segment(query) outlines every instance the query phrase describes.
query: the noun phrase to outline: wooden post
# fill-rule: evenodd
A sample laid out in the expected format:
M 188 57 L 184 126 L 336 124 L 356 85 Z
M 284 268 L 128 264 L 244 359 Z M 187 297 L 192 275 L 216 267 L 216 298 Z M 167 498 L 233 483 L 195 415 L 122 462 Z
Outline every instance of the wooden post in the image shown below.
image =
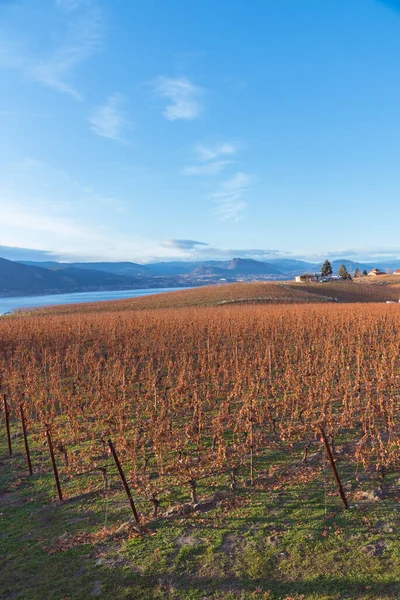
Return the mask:
M 191 489 L 191 498 L 192 504 L 197 504 L 198 500 L 197 495 L 197 481 L 193 479 L 192 479 L 188 482 Z
M 11 436 L 10 431 L 9 416 L 9 412 L 8 408 L 7 397 L 5 393 L 3 396 L 4 411 L 6 427 L 8 444 L 9 455 L 12 456 L 12 451 Z
M 330 448 L 329 444 L 324 428 L 321 426 L 319 426 L 322 436 L 322 440 L 325 446 L 326 451 L 332 470 L 334 474 L 341 498 L 343 502 L 345 509 L 349 508 L 348 502 L 337 470 L 331 449 Z
M 51 436 L 50 432 L 48 427 L 46 427 L 46 434 L 47 440 L 49 447 L 51 458 L 52 465 L 57 489 L 58 497 L 60 501 L 63 501 L 63 498 L 60 484 L 58 472 L 56 463 L 54 455 L 54 453 Z
M 110 438 L 108 442 L 111 451 L 121 479 L 126 493 L 131 507 L 134 518 L 137 524 L 140 525 L 140 519 L 135 506 L 127 481 L 117 454 Z
M 23 432 L 25 448 L 26 455 L 29 472 L 30 475 L 34 474 L 33 473 L 31 461 L 30 452 L 28 442 L 27 432 L 26 427 L 26 423 L 22 404 L 20 404 L 20 413 Z

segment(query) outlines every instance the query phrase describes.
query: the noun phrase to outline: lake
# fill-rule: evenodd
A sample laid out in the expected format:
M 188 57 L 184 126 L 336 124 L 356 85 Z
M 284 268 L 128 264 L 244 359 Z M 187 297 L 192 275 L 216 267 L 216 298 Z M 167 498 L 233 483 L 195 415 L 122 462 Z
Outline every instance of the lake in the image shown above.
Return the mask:
M 31 296 L 0 298 L 0 315 L 14 311 L 23 308 L 34 308 L 55 305 L 96 302 L 132 298 L 187 289 L 189 288 L 163 288 L 143 289 L 127 290 L 109 291 L 87 292 L 60 294 L 37 296 Z

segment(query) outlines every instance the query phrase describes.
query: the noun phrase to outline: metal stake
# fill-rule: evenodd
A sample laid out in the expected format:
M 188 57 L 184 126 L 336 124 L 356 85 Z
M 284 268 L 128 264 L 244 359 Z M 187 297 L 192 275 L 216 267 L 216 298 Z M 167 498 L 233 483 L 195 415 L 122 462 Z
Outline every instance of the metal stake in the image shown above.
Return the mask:
M 8 408 L 7 397 L 5 393 L 3 396 L 4 411 L 7 434 L 8 445 L 9 455 L 12 456 L 12 451 L 11 436 L 10 431 L 9 416 L 9 412 Z
M 63 501 L 63 498 L 60 484 L 58 472 L 54 454 L 51 436 L 49 429 L 49 428 L 46 427 L 46 435 L 49 447 L 51 458 L 52 465 L 57 489 L 58 497 L 60 501 Z
M 22 425 L 24 439 L 25 449 L 29 473 L 31 476 L 33 473 L 29 447 L 26 427 L 26 423 L 22 404 L 20 404 L 20 413 Z
M 109 439 L 108 442 L 110 448 L 121 479 L 127 495 L 129 500 L 133 515 L 137 524 L 140 525 L 140 519 L 135 506 L 127 481 L 120 462 L 111 439 Z
M 328 458 L 337 483 L 340 495 L 346 510 L 349 508 L 348 502 L 337 470 L 336 466 L 329 444 L 327 437 L 324 430 L 322 426 L 320 426 L 320 429 Z

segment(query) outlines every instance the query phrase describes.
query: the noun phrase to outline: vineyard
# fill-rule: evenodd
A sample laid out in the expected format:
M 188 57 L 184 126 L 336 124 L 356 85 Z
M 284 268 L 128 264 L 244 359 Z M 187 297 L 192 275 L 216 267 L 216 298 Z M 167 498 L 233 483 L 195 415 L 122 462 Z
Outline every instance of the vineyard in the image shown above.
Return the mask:
M 299 284 L 288 282 L 263 282 L 239 283 L 215 285 L 183 290 L 143 297 L 113 301 L 98 302 L 91 304 L 70 305 L 47 307 L 36 312 L 46 315 L 103 312 L 117 312 L 139 310 L 181 308 L 208 306 L 216 306 L 228 304 L 286 304 L 338 302 L 375 302 L 398 301 L 400 297 L 400 286 L 396 284 L 383 284 L 355 280 L 354 282 L 332 282 L 326 285 L 313 283 Z
M 127 300 L 122 308 L 95 312 L 88 307 L 78 313 L 48 308 L 46 314 L 16 316 L 0 320 L 0 386 L 4 396 L 1 469 L 14 465 L 9 481 L 34 479 L 43 504 L 53 501 L 53 511 L 61 510 L 78 495 L 105 504 L 110 512 L 109 537 L 127 523 L 127 550 L 140 562 L 140 548 L 150 548 L 166 571 L 151 571 L 145 592 L 140 585 L 147 570 L 142 564 L 137 595 L 114 597 L 151 598 L 339 598 L 340 584 L 326 595 L 304 596 L 311 588 L 298 586 L 302 573 L 279 532 L 276 504 L 300 494 L 300 502 L 307 505 L 321 537 L 329 516 L 339 523 L 365 519 L 369 504 L 379 504 L 379 511 L 392 511 L 399 498 L 400 436 L 399 408 L 400 394 L 400 306 L 380 304 L 291 303 L 293 296 L 312 292 L 277 286 L 288 304 L 242 305 L 217 296 L 217 307 L 145 308 L 129 311 Z M 186 529 L 214 517 L 237 522 L 248 510 L 250 526 L 242 524 L 237 539 L 242 540 L 242 570 L 225 564 L 225 573 L 240 572 L 243 582 L 234 591 L 202 593 L 202 583 L 188 596 L 172 585 L 170 560 L 176 560 L 176 548 L 154 543 L 159 533 L 179 524 L 184 533 L 179 539 L 190 539 Z M 400 565 L 400 547 L 374 539 L 371 552 L 361 554 L 360 574 L 371 568 L 382 598 L 396 598 L 396 587 L 378 560 L 391 549 L 391 565 Z M 204 541 L 180 545 L 180 574 L 188 577 L 194 567 L 200 571 L 213 553 Z M 336 525 L 332 534 L 342 550 L 351 544 L 343 526 Z M 305 530 L 304 517 L 298 508 L 291 525 L 282 528 Z M 213 560 L 217 560 L 233 534 L 225 529 Z M 81 532 L 83 546 L 94 543 L 97 534 Z M 266 529 L 255 528 L 253 519 L 267 519 Z M 249 529 L 257 533 L 249 547 L 246 541 Z M 362 588 L 359 594 L 347 597 L 375 597 Z M 178 293 L 189 300 L 199 290 Z M 8 590 L 5 598 L 25 598 Z M 161 296 L 148 302 L 169 302 Z M 260 283 L 259 297 L 268 296 Z M 68 551 L 72 548 L 68 536 L 64 540 Z M 55 598 L 88 597 L 71 594 Z M 347 578 L 358 582 L 354 571 Z M 119 507 L 113 514 L 113 497 Z M 285 563 L 291 575 L 283 576 Z

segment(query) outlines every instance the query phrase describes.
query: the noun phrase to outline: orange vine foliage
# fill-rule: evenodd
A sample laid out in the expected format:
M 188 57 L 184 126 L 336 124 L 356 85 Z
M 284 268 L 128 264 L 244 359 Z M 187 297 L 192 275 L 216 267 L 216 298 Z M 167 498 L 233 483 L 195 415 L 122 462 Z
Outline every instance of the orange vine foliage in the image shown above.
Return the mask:
M 22 401 L 30 428 L 47 425 L 66 457 L 66 467 L 79 472 L 100 465 L 106 451 L 106 440 L 111 436 L 123 461 L 130 465 L 131 480 L 143 495 L 152 500 L 173 481 L 189 486 L 194 494 L 197 480 L 215 473 L 233 471 L 246 463 L 253 479 L 253 459 L 279 442 L 289 448 L 295 443 L 318 439 L 321 425 L 333 439 L 345 432 L 354 441 L 355 459 L 364 465 L 387 469 L 399 467 L 400 449 L 399 402 L 400 398 L 400 307 L 374 304 L 351 305 L 306 304 L 302 305 L 234 306 L 69 314 L 58 316 L 19 316 L 0 320 L 0 378 L 3 392 L 8 394 L 11 409 L 16 417 Z

